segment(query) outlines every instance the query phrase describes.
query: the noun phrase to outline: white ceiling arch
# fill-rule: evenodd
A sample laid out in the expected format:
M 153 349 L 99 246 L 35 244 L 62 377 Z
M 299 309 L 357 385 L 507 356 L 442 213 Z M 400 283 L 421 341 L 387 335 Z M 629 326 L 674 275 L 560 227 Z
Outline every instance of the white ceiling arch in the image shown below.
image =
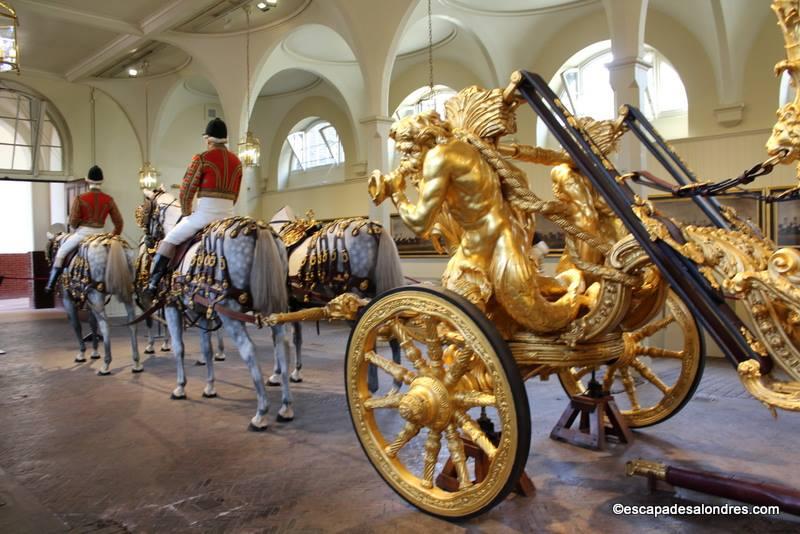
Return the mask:
M 308 66 L 298 69 L 296 65 L 288 65 L 280 70 L 274 71 L 261 87 L 259 92 L 261 95 L 258 99 L 254 99 L 254 105 L 262 106 L 281 105 L 272 103 L 274 99 L 279 99 L 293 94 L 300 95 L 310 93 L 320 85 L 326 85 L 328 97 L 332 102 L 339 100 L 343 105 L 339 105 L 347 118 L 347 125 L 355 137 L 355 148 L 352 158 L 359 154 L 358 131 L 356 127 L 356 117 L 344 91 L 328 77 L 325 69 L 317 69 Z M 355 69 L 358 65 L 352 65 L 351 68 Z
M 330 26 L 314 22 L 295 27 L 282 38 L 279 43 L 267 50 L 262 57 L 255 62 L 252 88 L 258 93 L 282 92 L 301 89 L 313 83 L 312 76 L 322 79 L 335 89 L 347 106 L 347 112 L 351 122 L 355 125 L 355 117 L 361 116 L 365 87 L 360 65 L 347 42 L 340 33 Z M 323 42 L 326 52 L 314 54 L 314 50 L 304 47 L 303 42 L 311 35 Z M 252 113 L 252 105 L 247 114 Z

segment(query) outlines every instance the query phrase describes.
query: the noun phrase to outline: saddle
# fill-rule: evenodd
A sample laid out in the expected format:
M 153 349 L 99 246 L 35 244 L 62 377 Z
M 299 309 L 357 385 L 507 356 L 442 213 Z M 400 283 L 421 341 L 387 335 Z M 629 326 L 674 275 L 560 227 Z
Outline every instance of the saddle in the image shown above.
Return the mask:
M 200 242 L 208 227 L 216 223 L 212 223 L 196 233 L 190 238 L 176 247 L 175 252 L 168 266 L 168 270 L 171 272 L 178 268 L 182 263 L 188 251 L 196 244 Z
M 279 236 L 283 242 L 287 250 L 288 255 L 295 251 L 303 241 L 322 229 L 323 224 L 310 217 L 305 219 L 297 219 L 286 224 L 279 230 Z

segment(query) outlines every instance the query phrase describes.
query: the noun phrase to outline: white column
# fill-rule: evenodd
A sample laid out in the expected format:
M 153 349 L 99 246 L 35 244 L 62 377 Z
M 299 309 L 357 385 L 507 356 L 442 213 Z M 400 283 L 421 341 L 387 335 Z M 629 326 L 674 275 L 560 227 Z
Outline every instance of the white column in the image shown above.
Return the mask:
M 603 0 L 611 39 L 611 44 L 614 60 L 608 65 L 611 86 L 614 92 L 616 108 L 626 103 L 641 108 L 645 100 L 645 92 L 647 84 L 647 73 L 650 66 L 642 60 L 644 49 L 644 33 L 648 0 Z M 645 162 L 643 148 L 632 134 L 626 134 L 619 147 L 616 164 L 621 172 L 643 169 Z
M 626 104 L 642 109 L 646 100 L 647 74 L 652 65 L 645 63 L 642 59 L 635 57 L 612 61 L 608 66 L 611 86 L 614 92 L 615 104 L 616 108 Z M 633 134 L 628 133 L 622 138 L 616 158 L 616 164 L 621 172 L 625 172 L 644 169 L 645 159 L 644 148 Z
M 372 116 L 360 120 L 363 130 L 363 137 L 366 141 L 366 163 L 367 177 L 375 169 L 379 169 L 382 173 L 387 173 L 392 169 L 388 169 L 389 163 L 388 145 L 390 128 L 393 122 L 392 118 L 381 116 Z M 380 222 L 386 230 L 390 231 L 390 202 L 386 201 L 379 206 L 375 206 L 369 198 L 368 200 L 369 208 L 368 212 L 370 219 Z

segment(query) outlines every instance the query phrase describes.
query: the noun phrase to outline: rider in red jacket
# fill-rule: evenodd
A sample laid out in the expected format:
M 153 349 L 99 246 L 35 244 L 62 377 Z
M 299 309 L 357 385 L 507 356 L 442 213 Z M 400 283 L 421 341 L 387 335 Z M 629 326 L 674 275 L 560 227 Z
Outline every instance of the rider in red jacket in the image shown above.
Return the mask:
M 227 127 L 221 119 L 217 118 L 208 123 L 204 135 L 208 150 L 193 157 L 183 179 L 180 191 L 180 200 L 183 216 L 180 221 L 163 239 L 154 258 L 148 291 L 153 293 L 165 273 L 178 245 L 189 239 L 206 226 L 214 221 L 234 215 L 234 205 L 238 198 L 242 179 L 242 165 L 237 155 L 227 150 Z M 192 207 L 195 196 L 198 198 L 196 210 Z
M 86 180 L 89 184 L 89 191 L 75 198 L 71 206 L 69 214 L 69 225 L 74 231 L 62 241 L 55 258 L 48 283 L 45 288 L 47 292 L 52 292 L 64 266 L 64 260 L 68 254 L 78 247 L 85 237 L 96 234 L 103 233 L 106 220 L 110 215 L 114 227 L 112 233 L 118 236 L 123 230 L 123 219 L 113 198 L 99 189 L 104 179 L 102 169 L 94 165 L 89 171 Z

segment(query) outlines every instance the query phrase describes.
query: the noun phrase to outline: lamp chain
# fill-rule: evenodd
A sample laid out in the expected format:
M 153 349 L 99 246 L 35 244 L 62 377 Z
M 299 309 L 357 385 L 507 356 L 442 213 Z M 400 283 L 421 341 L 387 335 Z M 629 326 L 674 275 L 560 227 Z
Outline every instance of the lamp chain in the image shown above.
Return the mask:
M 145 161 L 149 164 L 149 90 L 149 81 L 145 80 L 145 120 L 146 124 L 145 135 Z
M 247 100 L 246 104 L 247 122 L 247 131 L 250 132 L 250 107 L 251 103 L 250 86 L 250 70 L 249 72 L 250 65 L 249 61 L 250 53 L 250 6 L 245 4 L 244 8 L 246 16 L 246 79 L 247 85 L 246 90 Z
M 429 84 L 431 96 L 434 92 L 434 76 L 433 53 L 433 43 L 432 20 L 432 0 L 427 0 L 428 36 L 428 55 L 429 77 Z

